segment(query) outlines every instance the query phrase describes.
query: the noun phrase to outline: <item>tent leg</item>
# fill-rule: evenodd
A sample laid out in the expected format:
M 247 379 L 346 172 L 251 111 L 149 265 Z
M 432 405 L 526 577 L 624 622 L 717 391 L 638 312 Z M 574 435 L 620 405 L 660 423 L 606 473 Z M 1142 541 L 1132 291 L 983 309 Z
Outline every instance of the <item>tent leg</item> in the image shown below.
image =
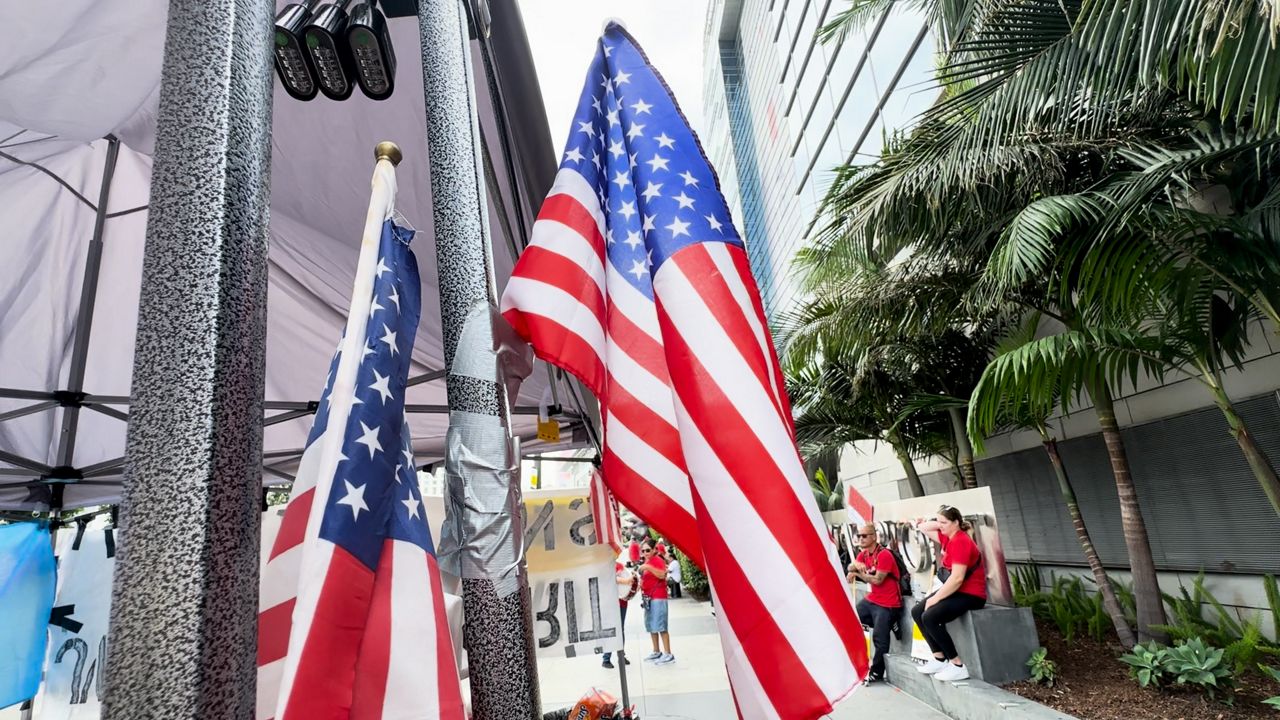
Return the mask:
M 76 394 L 83 392 L 88 348 L 93 319 L 103 246 L 103 238 L 108 210 L 109 197 L 119 151 L 119 140 L 113 136 L 107 136 L 108 144 L 93 233 L 88 248 L 79 306 L 74 334 L 73 349 L 66 391 Z M 64 405 L 57 455 L 57 466 L 68 467 L 73 465 L 80 407 L 78 402 Z M 49 508 L 56 518 L 61 512 L 62 492 L 56 492 L 51 496 L 57 500 L 57 506 Z
M 170 0 L 136 344 L 121 515 L 123 539 L 116 558 L 103 718 L 252 718 L 255 714 L 257 612 L 265 343 L 272 72 L 270 52 L 275 4 L 272 0 Z
M 465 642 L 468 652 L 473 715 L 476 720 L 532 720 L 541 716 L 533 641 L 530 592 L 524 559 L 518 464 L 510 429 L 510 400 L 494 349 L 494 322 L 489 309 L 495 304 L 490 235 L 481 169 L 479 129 L 467 21 L 460 0 L 419 3 L 419 22 L 424 80 L 433 214 L 439 276 L 450 422 L 446 455 L 447 497 L 462 499 L 461 485 L 466 487 L 466 507 L 448 502 L 439 551 L 444 569 L 461 578 L 466 618 Z

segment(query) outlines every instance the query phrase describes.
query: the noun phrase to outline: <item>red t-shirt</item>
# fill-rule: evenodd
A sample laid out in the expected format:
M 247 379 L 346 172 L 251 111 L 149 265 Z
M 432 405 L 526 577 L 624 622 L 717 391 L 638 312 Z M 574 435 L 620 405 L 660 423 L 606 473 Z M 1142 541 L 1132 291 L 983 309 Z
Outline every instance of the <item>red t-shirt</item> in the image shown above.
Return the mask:
M 632 563 L 639 563 L 641 556 L 641 548 L 639 542 L 633 540 L 628 549 L 629 558 Z
M 641 590 L 644 595 L 654 599 L 668 599 L 668 587 L 665 579 L 659 579 L 651 573 L 641 570 Z M 645 564 L 664 570 L 666 569 L 665 561 L 655 554 Z
M 902 601 L 897 578 L 899 574 L 896 562 L 888 549 L 881 547 L 878 551 L 876 557 L 872 558 L 867 550 L 863 550 L 858 554 L 856 560 L 862 563 L 866 568 L 884 576 L 886 579 L 878 585 L 872 584 L 867 599 L 874 604 L 888 608 L 898 608 L 902 606 Z
M 940 543 L 942 548 L 942 566 L 950 569 L 955 564 L 964 564 L 967 572 L 971 569 L 976 568 L 960 586 L 958 592 L 982 598 L 987 598 L 986 576 L 985 570 L 981 565 L 982 555 L 976 544 L 965 531 L 958 531 L 952 539 L 939 532 Z

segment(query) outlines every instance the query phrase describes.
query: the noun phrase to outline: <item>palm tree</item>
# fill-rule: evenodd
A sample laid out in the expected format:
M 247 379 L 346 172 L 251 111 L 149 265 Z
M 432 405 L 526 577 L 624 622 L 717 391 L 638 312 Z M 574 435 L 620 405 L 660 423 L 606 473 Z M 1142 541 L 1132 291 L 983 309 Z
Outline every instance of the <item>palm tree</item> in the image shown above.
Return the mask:
M 1039 435 L 1074 527 L 1081 548 L 1122 646 L 1128 649 L 1135 645 L 1136 639 L 1109 577 L 1094 546 L 1066 468 L 1059 451 L 1056 437 L 1049 431 L 1048 418 L 1060 401 L 1021 393 L 1004 393 L 997 385 L 999 378 L 997 374 L 989 373 L 984 375 L 974 393 L 971 407 L 983 409 L 969 416 L 968 430 L 974 440 L 974 447 L 981 453 L 984 438 L 1001 428 L 1033 429 Z M 1032 342 L 1039 325 L 1039 315 L 1032 314 L 1021 329 L 1009 336 L 998 351 L 998 357 Z
M 942 46 L 942 99 L 926 112 L 911 136 L 895 139 L 882 162 L 869 168 L 844 168 L 826 200 L 830 219 L 815 247 L 827 260 L 825 273 L 836 276 L 870 252 L 893 256 L 903 251 L 986 263 L 1003 230 L 1030 204 L 1045 197 L 1083 193 L 1113 176 L 1125 150 L 1147 144 L 1178 145 L 1206 120 L 1229 124 L 1248 133 L 1274 134 L 1280 121 L 1280 77 L 1276 62 L 1280 16 L 1269 0 L 907 0 L 927 13 Z M 1068 330 L 1025 354 L 1047 372 L 1074 363 L 1076 391 L 1091 397 L 1111 459 L 1135 584 L 1140 635 L 1164 621 L 1150 548 L 1115 416 L 1110 383 L 1087 335 L 1096 314 L 1093 301 L 1076 286 L 1093 280 L 1075 275 L 1084 266 L 1071 262 L 1072 273 L 1059 273 L 1057 292 L 1040 292 L 1041 276 L 1008 283 L 999 301 L 1011 299 L 1056 314 Z M 827 33 L 832 36 L 889 8 L 891 0 L 857 0 Z M 1274 227 L 1274 209 L 1267 209 L 1263 219 Z M 1151 194 L 1136 192 L 1137 208 Z

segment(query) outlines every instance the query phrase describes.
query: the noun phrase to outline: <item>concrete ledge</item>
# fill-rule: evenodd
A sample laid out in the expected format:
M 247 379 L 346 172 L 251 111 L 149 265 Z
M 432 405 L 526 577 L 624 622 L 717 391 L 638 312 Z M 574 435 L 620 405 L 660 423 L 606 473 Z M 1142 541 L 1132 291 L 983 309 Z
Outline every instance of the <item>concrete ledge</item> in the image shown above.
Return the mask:
M 976 678 L 952 683 L 935 680 L 932 676 L 922 674 L 917 671 L 918 664 L 906 656 L 890 654 L 887 659 L 888 680 L 891 684 L 954 720 L 989 720 L 993 718 L 1006 718 L 1010 720 L 1078 720 L 1073 717 L 1007 691 Z
M 1039 645 L 1033 614 L 1030 608 L 1016 608 L 990 605 L 982 609 L 969 612 L 946 625 L 960 656 L 973 676 L 988 683 L 1001 685 L 1026 679 L 1029 675 L 1026 662 Z M 904 642 L 891 640 L 891 652 L 909 656 L 911 651 L 909 633 Z M 916 602 L 908 598 L 905 620 L 910 625 L 910 606 Z

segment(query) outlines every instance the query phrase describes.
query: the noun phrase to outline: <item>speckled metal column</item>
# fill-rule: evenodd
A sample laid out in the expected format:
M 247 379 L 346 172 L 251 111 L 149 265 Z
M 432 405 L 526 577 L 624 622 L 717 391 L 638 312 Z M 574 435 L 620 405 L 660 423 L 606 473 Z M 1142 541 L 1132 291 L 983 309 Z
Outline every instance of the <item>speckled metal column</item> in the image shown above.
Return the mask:
M 114 720 L 252 718 L 255 712 L 257 611 L 263 390 L 264 386 L 272 67 L 269 56 L 274 0 L 171 0 L 169 10 L 136 345 L 121 520 L 122 530 L 115 571 L 103 716 Z
M 495 299 L 490 236 L 480 154 L 480 140 L 466 16 L 458 0 L 421 1 L 419 12 L 433 211 L 451 423 L 446 462 L 448 491 L 458 497 L 465 486 L 469 510 L 474 513 L 476 491 L 494 493 L 494 470 L 518 467 L 511 441 L 506 387 L 500 382 L 496 356 L 490 355 L 494 330 L 488 309 Z M 461 572 L 466 620 L 464 639 L 467 650 L 474 720 L 532 720 L 541 716 L 527 576 L 520 544 L 523 530 L 519 508 L 519 480 L 507 474 L 506 496 L 488 507 L 501 506 L 503 517 L 448 517 L 440 551 Z M 478 333 L 488 347 L 471 354 Z M 498 560 L 515 554 L 515 563 L 503 568 Z M 464 356 L 456 354 L 461 342 Z

